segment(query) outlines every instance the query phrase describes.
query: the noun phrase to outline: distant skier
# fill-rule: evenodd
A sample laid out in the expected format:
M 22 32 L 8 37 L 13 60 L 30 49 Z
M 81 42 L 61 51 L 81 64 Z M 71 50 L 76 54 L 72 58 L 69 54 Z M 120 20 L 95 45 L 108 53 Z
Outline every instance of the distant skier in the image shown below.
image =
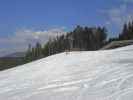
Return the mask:
M 65 50 L 66 54 L 67 55 L 68 55 L 70 51 L 69 50 Z

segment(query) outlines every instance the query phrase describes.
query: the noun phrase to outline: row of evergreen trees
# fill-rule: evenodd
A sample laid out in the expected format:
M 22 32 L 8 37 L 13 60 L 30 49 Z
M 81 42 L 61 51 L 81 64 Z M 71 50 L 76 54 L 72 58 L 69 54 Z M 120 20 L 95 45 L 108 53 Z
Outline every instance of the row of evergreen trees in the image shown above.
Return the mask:
M 129 22 L 128 24 L 125 24 L 122 31 L 119 35 L 120 36 L 113 38 L 109 38 L 111 39 L 107 40 L 107 31 L 105 27 L 95 27 L 91 28 L 89 27 L 85 27 L 77 26 L 73 31 L 69 32 L 65 35 L 58 36 L 52 39 L 49 39 L 49 40 L 46 44 L 42 46 L 40 43 L 36 43 L 36 46 L 34 47 L 33 48 L 30 44 L 27 51 L 25 59 L 25 62 L 29 62 L 34 60 L 39 59 L 43 57 L 46 57 L 50 55 L 66 51 L 67 50 L 88 50 L 86 51 L 93 50 L 97 50 L 104 46 L 106 44 L 112 41 L 117 40 L 124 40 L 133 39 L 133 22 Z
M 119 35 L 118 37 L 111 38 L 110 37 L 109 42 L 114 41 L 125 40 L 129 40 L 133 39 L 133 21 L 129 21 L 129 22 L 124 24 L 122 31 Z
M 119 35 L 119 39 L 122 40 L 124 40 L 133 39 L 133 21 L 131 22 L 126 23 L 128 24 L 124 24 L 123 30 L 121 34 Z

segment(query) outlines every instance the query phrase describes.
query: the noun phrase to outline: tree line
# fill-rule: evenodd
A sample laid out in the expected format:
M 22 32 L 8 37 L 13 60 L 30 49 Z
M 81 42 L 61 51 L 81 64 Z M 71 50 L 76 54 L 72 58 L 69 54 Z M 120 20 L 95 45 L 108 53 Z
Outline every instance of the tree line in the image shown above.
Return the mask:
M 124 24 L 122 30 L 122 31 L 117 37 L 111 38 L 107 41 L 109 42 L 122 40 L 129 40 L 133 39 L 133 21 L 129 21 L 129 22 Z
M 41 45 L 38 41 L 34 47 L 33 48 L 30 44 L 29 46 L 24 59 L 24 62 L 28 62 L 39 59 L 45 57 L 62 52 L 66 51 L 81 50 L 91 51 L 100 49 L 101 48 L 107 44 L 113 41 L 126 40 L 133 39 L 133 21 L 131 22 L 127 22 L 129 23 L 124 24 L 122 32 L 116 37 L 107 39 L 107 34 L 108 36 L 107 29 L 104 27 L 86 27 L 88 26 L 83 27 L 79 25 L 72 31 L 64 35 L 58 36 L 52 39 L 48 39 L 50 40 L 46 43 L 47 44 Z

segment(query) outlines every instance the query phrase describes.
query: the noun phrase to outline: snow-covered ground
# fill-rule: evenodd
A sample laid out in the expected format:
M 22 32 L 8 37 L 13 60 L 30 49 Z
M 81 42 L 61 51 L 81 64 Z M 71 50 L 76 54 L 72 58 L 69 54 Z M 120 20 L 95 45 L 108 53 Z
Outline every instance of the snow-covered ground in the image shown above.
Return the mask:
M 133 45 L 121 48 L 112 50 L 97 51 L 73 52 L 67 54 L 65 53 L 57 54 L 37 61 L 4 71 L 0 72 L 0 100 L 133 100 Z

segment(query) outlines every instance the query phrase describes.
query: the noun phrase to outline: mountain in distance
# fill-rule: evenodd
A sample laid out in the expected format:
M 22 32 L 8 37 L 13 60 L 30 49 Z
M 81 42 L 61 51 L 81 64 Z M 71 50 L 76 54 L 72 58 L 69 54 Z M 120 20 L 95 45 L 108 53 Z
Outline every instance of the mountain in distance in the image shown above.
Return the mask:
M 4 57 L 17 58 L 21 58 L 25 57 L 25 54 L 27 53 L 23 52 L 14 52 L 16 53 L 12 53 L 4 56 Z
M 25 55 L 25 52 L 14 52 L 16 53 L 12 53 L 2 57 L 0 57 L 0 71 L 3 70 L 8 69 L 13 67 L 17 67 L 15 66 L 23 64 L 23 59 Z

